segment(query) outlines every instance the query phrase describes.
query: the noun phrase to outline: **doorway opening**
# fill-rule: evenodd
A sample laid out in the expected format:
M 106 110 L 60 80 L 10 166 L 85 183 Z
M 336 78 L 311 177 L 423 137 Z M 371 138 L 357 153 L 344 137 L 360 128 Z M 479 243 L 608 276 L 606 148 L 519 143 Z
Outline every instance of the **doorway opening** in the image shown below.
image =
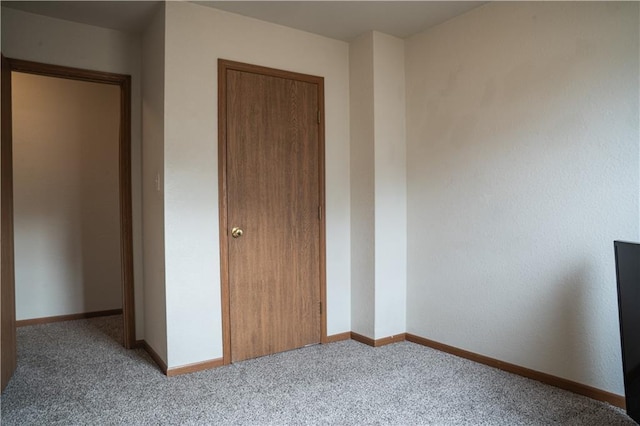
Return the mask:
M 35 287 L 23 290 L 21 309 L 27 310 L 27 293 L 51 291 L 50 298 L 56 299 L 58 309 L 82 310 L 88 316 L 113 313 L 122 309 L 123 347 L 130 349 L 136 346 L 134 308 L 131 187 L 131 116 L 130 112 L 131 84 L 130 76 L 3 58 L 3 82 L 2 159 L 3 188 L 2 201 L 3 235 L 2 332 L 13 332 L 13 353 L 15 357 L 16 299 L 21 297 L 16 292 L 13 271 L 14 259 L 26 281 Z M 47 252 L 41 265 L 30 265 L 28 257 L 40 249 Z M 3 386 L 5 374 L 5 361 L 12 356 L 4 337 L 2 342 Z M 15 106 L 16 94 L 11 93 L 12 80 L 28 99 Z M 28 127 L 30 114 L 45 117 L 37 131 Z M 16 140 L 11 128 L 20 119 L 22 141 Z M 55 280 L 67 282 L 68 294 L 50 284 Z M 5 307 L 8 297 L 14 300 L 13 312 Z M 19 232 L 22 247 L 16 247 L 13 238 Z M 48 276 L 50 285 L 34 285 Z M 69 102 L 61 102 L 57 111 L 54 96 Z M 78 119 L 62 118 L 65 112 L 75 115 Z M 92 101 L 90 96 L 99 96 L 105 103 Z M 20 109 L 12 119 L 12 106 Z M 5 269 L 12 269 L 12 276 L 5 275 Z M 52 315 L 60 319 L 73 315 Z M 116 305 L 118 309 L 99 308 Z M 34 102 L 32 110 L 25 102 Z M 33 315 L 37 310 L 23 315 Z

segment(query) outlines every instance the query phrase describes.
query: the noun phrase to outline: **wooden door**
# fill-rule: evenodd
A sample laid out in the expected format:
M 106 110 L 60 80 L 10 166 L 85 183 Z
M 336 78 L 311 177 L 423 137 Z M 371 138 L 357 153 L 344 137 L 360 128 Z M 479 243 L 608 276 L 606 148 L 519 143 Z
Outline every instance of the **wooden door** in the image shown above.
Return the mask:
M 321 210 L 323 202 L 320 116 L 321 85 L 316 81 L 302 80 L 296 75 L 275 75 L 267 69 L 252 67 L 248 69 L 225 68 L 223 77 L 226 95 L 226 124 L 226 213 L 231 361 L 238 361 L 301 347 L 321 341 L 321 289 L 323 282 L 323 259 L 321 254 L 324 232 Z M 232 235 L 233 228 L 241 229 L 242 235 Z
M 11 68 L 4 55 L 1 59 L 1 154 L 1 232 L 0 236 L 1 242 L 1 279 L 0 292 L 1 310 L 0 315 L 1 319 L 0 332 L 1 347 L 0 352 L 1 390 L 5 389 L 16 367 L 15 297 L 14 278 L 13 220 L 13 191 L 12 168 L 11 83 Z

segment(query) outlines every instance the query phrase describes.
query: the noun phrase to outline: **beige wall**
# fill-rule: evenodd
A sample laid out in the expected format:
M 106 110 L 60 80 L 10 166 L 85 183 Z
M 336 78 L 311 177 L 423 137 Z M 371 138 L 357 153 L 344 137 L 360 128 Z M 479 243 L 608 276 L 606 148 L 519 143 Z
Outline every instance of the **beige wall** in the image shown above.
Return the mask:
M 350 43 L 349 49 L 350 71 L 349 93 L 350 97 L 350 137 L 351 233 L 351 331 L 375 339 L 375 177 L 375 161 L 374 136 L 375 132 L 374 105 L 373 32 L 368 32 Z
M 132 130 L 131 134 L 133 241 L 136 336 L 139 340 L 144 337 L 142 243 L 141 202 L 141 116 L 140 37 L 122 32 L 37 15 L 3 7 L 1 19 L 2 35 L 2 52 L 6 57 L 93 70 L 132 75 L 132 99 L 131 106 Z
M 639 240 L 639 123 L 638 118 L 639 22 L 638 3 L 610 2 L 492 2 L 406 41 L 407 72 L 408 186 L 408 332 L 470 351 L 616 393 L 623 394 L 613 248 L 613 239 Z
M 118 86 L 84 82 L 18 73 L 12 74 L 14 204 L 16 314 L 17 320 L 122 308 L 122 296 L 120 251 L 118 161 L 120 109 L 120 90 Z
M 327 314 L 329 335 L 350 330 L 349 181 L 349 110 L 348 99 L 349 81 L 348 44 L 338 41 L 186 2 L 167 2 L 166 7 L 165 96 L 165 177 L 164 181 L 168 358 L 170 367 L 222 357 L 221 297 L 220 289 L 218 209 L 217 104 L 217 58 L 223 58 L 325 77 L 327 272 Z
M 406 329 L 407 214 L 406 181 L 405 70 L 404 40 L 378 32 L 373 32 L 373 50 L 375 157 L 374 161 L 375 177 L 375 339 L 404 333 Z
M 364 34 L 350 43 L 350 50 L 351 210 L 352 301 L 351 305 L 352 330 L 375 340 L 406 332 L 406 158 L 404 40 L 375 31 Z
M 142 211 L 143 215 L 144 289 L 145 342 L 167 363 L 167 334 L 166 311 L 165 272 L 164 216 L 164 126 L 165 114 L 164 97 L 165 35 L 164 7 L 161 7 L 152 20 L 142 37 L 142 74 L 143 78 L 142 93 L 143 155 L 142 160 L 143 190 Z

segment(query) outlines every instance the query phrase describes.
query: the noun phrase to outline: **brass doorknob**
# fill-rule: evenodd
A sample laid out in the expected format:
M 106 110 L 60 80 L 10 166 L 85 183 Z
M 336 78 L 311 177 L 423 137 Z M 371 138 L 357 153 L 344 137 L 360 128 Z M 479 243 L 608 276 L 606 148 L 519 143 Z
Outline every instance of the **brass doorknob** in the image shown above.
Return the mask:
M 238 238 L 242 236 L 243 235 L 243 231 L 242 229 L 238 227 L 233 227 L 235 228 L 232 228 L 231 234 L 233 238 Z

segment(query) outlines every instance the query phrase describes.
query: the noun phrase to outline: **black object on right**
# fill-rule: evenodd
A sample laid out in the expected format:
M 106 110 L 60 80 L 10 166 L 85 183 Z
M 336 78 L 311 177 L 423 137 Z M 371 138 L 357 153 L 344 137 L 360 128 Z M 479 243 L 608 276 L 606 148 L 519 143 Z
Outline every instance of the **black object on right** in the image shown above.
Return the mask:
M 626 406 L 627 414 L 636 422 L 640 423 L 640 244 L 620 241 L 614 241 L 617 282 L 619 316 Z

